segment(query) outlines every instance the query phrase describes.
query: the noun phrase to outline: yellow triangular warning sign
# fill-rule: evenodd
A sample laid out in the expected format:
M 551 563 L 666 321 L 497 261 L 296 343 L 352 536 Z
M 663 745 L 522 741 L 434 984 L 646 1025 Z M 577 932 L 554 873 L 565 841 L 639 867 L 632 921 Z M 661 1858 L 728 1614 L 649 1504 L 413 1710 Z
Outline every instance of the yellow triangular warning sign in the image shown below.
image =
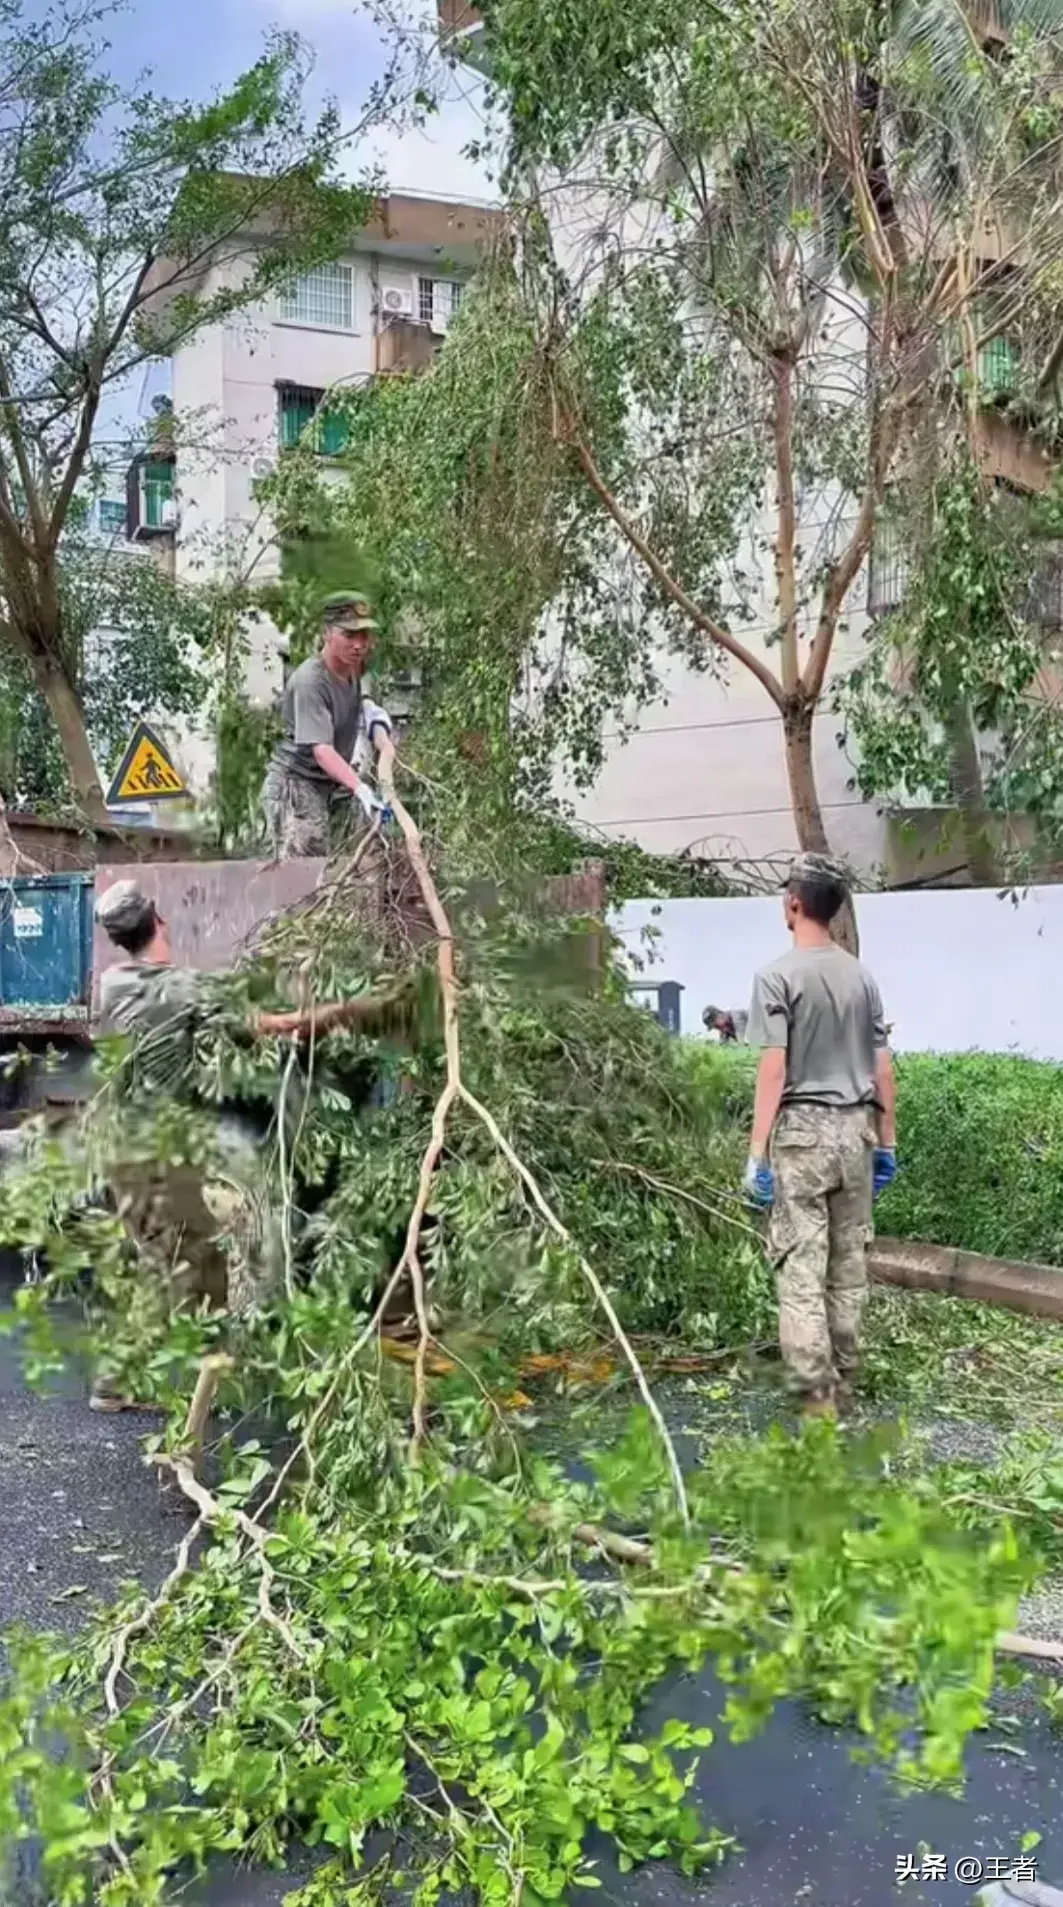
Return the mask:
M 173 762 L 165 744 L 148 723 L 141 721 L 137 726 L 113 780 L 107 796 L 107 806 L 175 799 L 188 794 L 187 784 Z

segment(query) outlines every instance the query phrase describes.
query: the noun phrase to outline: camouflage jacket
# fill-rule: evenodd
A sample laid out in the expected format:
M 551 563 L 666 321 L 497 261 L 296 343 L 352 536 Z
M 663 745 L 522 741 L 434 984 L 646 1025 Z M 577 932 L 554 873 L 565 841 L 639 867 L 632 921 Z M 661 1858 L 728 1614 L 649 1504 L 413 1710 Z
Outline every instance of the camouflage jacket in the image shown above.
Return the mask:
M 100 983 L 100 1031 L 106 1033 L 141 1033 L 151 1029 L 181 1024 L 190 1031 L 205 996 L 202 976 L 190 970 L 160 964 L 131 960 L 103 970 Z
M 261 1143 L 262 1111 L 201 1100 L 196 1085 L 194 1040 L 197 1031 L 212 1021 L 218 1026 L 225 1013 L 212 976 L 189 969 L 131 960 L 104 970 L 100 980 L 99 1032 L 132 1036 L 133 1048 L 128 1065 L 122 1069 L 120 1092 L 124 1102 L 137 1102 L 153 1116 L 161 1096 L 209 1111 L 217 1145 L 230 1160 L 230 1169 L 246 1177 L 245 1165 L 254 1162 Z
M 188 1098 L 192 1085 L 195 1031 L 210 1011 L 211 986 L 208 978 L 189 969 L 132 960 L 106 969 L 101 976 L 98 1029 L 101 1033 L 133 1035 L 132 1068 L 123 1072 L 123 1094 Z

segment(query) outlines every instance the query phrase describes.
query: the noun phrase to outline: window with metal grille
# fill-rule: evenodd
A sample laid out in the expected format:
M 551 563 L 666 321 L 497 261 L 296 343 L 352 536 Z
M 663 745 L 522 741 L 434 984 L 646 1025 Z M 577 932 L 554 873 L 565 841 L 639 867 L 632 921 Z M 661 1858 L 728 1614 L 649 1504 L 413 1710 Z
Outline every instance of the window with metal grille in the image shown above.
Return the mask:
M 911 577 L 911 554 L 907 547 L 899 524 L 882 517 L 876 525 L 869 560 L 867 612 L 872 615 L 885 615 L 898 608 L 902 602 Z
M 294 279 L 281 293 L 279 301 L 279 316 L 282 321 L 316 327 L 351 331 L 353 327 L 354 293 L 354 273 L 351 264 L 334 263 L 316 267 Z
M 1054 546 L 1040 559 L 1029 589 L 1018 611 L 1022 618 L 1046 631 L 1063 632 L 1063 547 Z
M 350 433 L 346 417 L 321 409 L 326 394 L 322 388 L 281 385 L 278 389 L 278 436 L 281 450 L 290 449 L 307 440 L 305 434 L 310 431 L 309 443 L 321 455 L 339 455 L 346 447 Z
M 124 502 L 107 499 L 100 499 L 98 505 L 98 525 L 101 533 L 108 535 L 125 534 L 127 510 Z
M 448 279 L 436 279 L 421 277 L 418 281 L 418 315 L 420 322 L 438 329 L 444 329 L 457 313 L 460 307 L 465 288 L 463 283 Z

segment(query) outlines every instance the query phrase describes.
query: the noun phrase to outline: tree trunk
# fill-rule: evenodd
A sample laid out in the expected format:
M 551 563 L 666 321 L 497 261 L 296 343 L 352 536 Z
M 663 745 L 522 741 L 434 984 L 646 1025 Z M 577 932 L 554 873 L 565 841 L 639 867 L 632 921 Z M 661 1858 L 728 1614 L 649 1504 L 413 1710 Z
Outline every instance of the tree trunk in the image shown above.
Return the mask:
M 81 699 L 63 666 L 51 658 L 35 654 L 30 658 L 34 681 L 52 716 L 66 762 L 74 795 L 86 818 L 95 823 L 106 823 L 108 819 L 102 788 L 87 732 Z
M 960 815 L 964 850 L 972 881 L 977 886 L 1002 886 L 1002 877 L 985 800 L 985 789 L 980 756 L 969 709 L 958 702 L 948 724 L 953 788 Z
M 798 696 L 792 699 L 784 714 L 785 753 L 793 817 L 799 845 L 802 851 L 829 854 L 831 850 L 824 823 L 816 783 L 812 741 L 815 705 Z M 854 906 L 848 899 L 832 924 L 832 936 L 841 947 L 855 955 L 860 948 Z

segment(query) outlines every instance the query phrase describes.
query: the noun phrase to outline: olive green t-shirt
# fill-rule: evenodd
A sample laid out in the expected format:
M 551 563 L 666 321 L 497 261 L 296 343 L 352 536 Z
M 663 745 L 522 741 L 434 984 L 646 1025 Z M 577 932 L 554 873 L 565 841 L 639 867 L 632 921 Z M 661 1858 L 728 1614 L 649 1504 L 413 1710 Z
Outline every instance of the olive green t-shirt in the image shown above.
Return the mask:
M 332 745 L 345 762 L 352 761 L 359 734 L 363 701 L 362 681 L 345 682 L 330 670 L 320 656 L 312 656 L 297 667 L 288 678 L 280 705 L 285 735 L 274 756 L 289 772 L 334 790 L 336 785 L 318 764 L 313 753 L 314 745 Z
M 882 1000 L 875 980 L 858 960 L 839 947 L 795 948 L 760 971 L 755 977 L 747 1040 L 753 1047 L 786 1049 L 787 1065 L 783 1103 L 807 1103 L 846 1108 L 876 1103 L 875 1071 L 878 1051 L 889 1044 Z

